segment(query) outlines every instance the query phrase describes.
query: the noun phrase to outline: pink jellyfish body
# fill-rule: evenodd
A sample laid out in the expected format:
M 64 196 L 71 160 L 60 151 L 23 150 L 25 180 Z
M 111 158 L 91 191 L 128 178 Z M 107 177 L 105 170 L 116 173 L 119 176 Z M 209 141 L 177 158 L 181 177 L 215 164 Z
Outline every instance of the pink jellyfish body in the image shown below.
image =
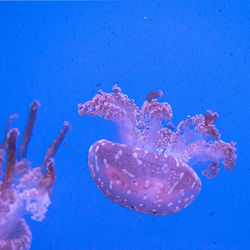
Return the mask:
M 209 178 L 214 177 L 219 171 L 219 163 L 223 164 L 226 170 L 230 171 L 234 168 L 236 156 L 235 142 L 227 143 L 219 139 L 220 135 L 214 123 L 219 115 L 209 110 L 204 115 L 197 115 L 181 122 L 175 130 L 171 122 L 172 114 L 171 106 L 166 102 L 160 103 L 156 100 L 162 96 L 162 91 L 151 92 L 140 110 L 121 90 L 116 84 L 113 88 L 114 93 L 106 93 L 100 90 L 93 100 L 78 105 L 78 111 L 80 115 L 87 114 L 87 115 L 103 117 L 108 120 L 115 121 L 119 126 L 121 138 L 121 144 L 103 140 L 95 142 L 89 149 L 88 163 L 91 174 L 98 187 L 106 197 L 123 206 L 139 212 L 151 214 L 164 215 L 175 213 L 185 208 L 194 201 L 201 189 L 201 181 L 192 167 L 202 162 L 207 162 L 207 166 L 203 169 L 202 174 Z M 163 122 L 168 122 L 164 127 Z
M 17 250 L 30 249 L 32 234 L 25 220 L 22 218 L 25 213 L 32 213 L 31 219 L 41 221 L 44 219 L 47 209 L 50 204 L 50 198 L 51 188 L 55 180 L 54 159 L 56 153 L 59 147 L 67 133 L 70 127 L 69 122 L 64 122 L 64 126 L 57 137 L 48 149 L 41 165 L 33 169 L 30 167 L 31 163 L 26 159 L 28 147 L 31 137 L 36 118 L 39 105 L 38 101 L 33 101 L 30 106 L 30 114 L 23 135 L 21 145 L 17 151 L 16 143 L 19 132 L 16 128 L 9 130 L 10 123 L 13 118 L 17 118 L 17 115 L 11 116 L 6 127 L 5 137 L 0 147 L 0 177 L 2 177 L 0 181 L 0 250 Z M 2 174 L 2 168 L 4 161 L 6 148 L 7 150 L 7 157 L 3 177 Z

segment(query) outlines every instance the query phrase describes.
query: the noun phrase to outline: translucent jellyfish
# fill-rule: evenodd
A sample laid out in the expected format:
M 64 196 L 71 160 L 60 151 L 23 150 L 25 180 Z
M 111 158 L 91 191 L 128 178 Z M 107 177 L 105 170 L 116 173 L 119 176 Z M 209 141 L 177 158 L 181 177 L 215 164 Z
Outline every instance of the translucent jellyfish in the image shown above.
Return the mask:
M 26 159 L 28 147 L 31 137 L 37 114 L 38 108 L 41 105 L 36 100 L 31 103 L 29 117 L 23 135 L 21 144 L 18 150 L 16 144 L 19 133 L 18 129 L 14 128 L 9 131 L 9 127 L 12 119 L 17 118 L 17 114 L 10 117 L 6 127 L 5 137 L 0 147 L 0 167 L 1 171 L 0 190 L 0 250 L 14 250 L 29 249 L 31 244 L 32 236 L 31 232 L 23 216 L 28 213 L 32 214 L 31 219 L 41 221 L 44 219 L 47 209 L 51 202 L 50 197 L 51 189 L 55 179 L 54 160 L 55 155 L 59 147 L 67 133 L 70 127 L 69 122 L 64 122 L 64 126 L 57 137 L 48 149 L 43 160 L 42 164 L 38 167 L 31 169 L 31 163 Z M 7 157 L 5 167 L 2 168 L 5 158 L 5 152 L 7 148 Z M 2 175 L 3 169 L 5 174 Z
M 163 95 L 162 90 L 149 93 L 143 105 L 140 109 L 121 90 L 116 84 L 113 88 L 114 93 L 105 93 L 101 89 L 93 99 L 77 106 L 80 115 L 100 116 L 117 123 L 120 131 L 121 143 L 115 143 L 104 139 L 96 142 L 89 148 L 88 163 L 91 174 L 97 186 L 106 197 L 123 206 L 142 213 L 165 215 L 175 213 L 183 209 L 193 202 L 201 190 L 201 180 L 193 169 L 193 165 L 202 167 L 202 174 L 209 179 L 215 177 L 219 170 L 219 166 L 223 165 L 228 172 L 234 169 L 236 156 L 235 142 L 226 143 L 220 139 L 220 135 L 214 124 L 219 114 L 207 110 L 204 116 L 200 114 L 193 117 L 189 117 L 175 128 L 171 122 L 172 114 L 171 106 L 166 102 L 161 103 L 157 100 Z

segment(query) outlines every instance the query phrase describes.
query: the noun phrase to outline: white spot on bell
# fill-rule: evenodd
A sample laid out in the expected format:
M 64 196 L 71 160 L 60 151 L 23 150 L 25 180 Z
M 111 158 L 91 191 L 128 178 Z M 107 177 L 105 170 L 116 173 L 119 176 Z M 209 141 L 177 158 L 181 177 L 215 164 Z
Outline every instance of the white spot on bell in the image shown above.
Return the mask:
M 180 177 L 180 181 L 184 176 L 184 172 L 181 172 Z
M 96 155 L 95 156 L 95 162 L 96 170 L 98 173 L 99 170 L 98 159 Z
M 168 194 L 171 194 L 176 186 L 178 185 L 179 181 L 176 181 L 173 186 L 169 189 Z
M 139 157 L 138 156 L 138 155 L 135 151 L 133 154 L 134 159 L 135 158 Z

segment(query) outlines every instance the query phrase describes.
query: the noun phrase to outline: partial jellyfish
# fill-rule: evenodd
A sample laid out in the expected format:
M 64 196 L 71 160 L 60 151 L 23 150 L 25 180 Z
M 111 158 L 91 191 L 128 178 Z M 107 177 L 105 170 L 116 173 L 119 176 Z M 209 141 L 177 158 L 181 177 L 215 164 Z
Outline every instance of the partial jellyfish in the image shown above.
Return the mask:
M 157 101 L 163 94 L 162 90 L 149 93 L 141 109 L 136 106 L 135 102 L 122 92 L 116 84 L 113 88 L 114 93 L 106 93 L 100 89 L 94 99 L 78 105 L 78 111 L 80 115 L 100 116 L 117 123 L 120 131 L 121 143 L 112 142 L 104 139 L 96 142 L 89 148 L 88 163 L 91 174 L 97 186 L 106 197 L 123 206 L 142 213 L 162 215 L 173 214 L 183 209 L 193 202 L 201 190 L 201 181 L 192 167 L 196 165 L 202 167 L 202 174 L 209 179 L 215 177 L 219 171 L 219 166 L 223 165 L 227 171 L 232 171 L 235 165 L 236 153 L 235 142 L 226 143 L 220 139 L 220 135 L 214 123 L 218 117 L 217 113 L 207 110 L 205 115 L 196 115 L 183 121 L 175 128 L 171 122 L 172 114 L 171 106 L 166 102 L 161 103 Z
M 64 126 L 56 138 L 49 147 L 41 165 L 35 168 L 31 168 L 31 164 L 27 159 L 27 152 L 33 129 L 37 115 L 38 107 L 41 105 L 35 100 L 31 103 L 29 117 L 23 135 L 20 147 L 17 151 L 16 143 L 19 133 L 17 128 L 9 130 L 11 120 L 18 117 L 16 115 L 10 116 L 9 120 L 7 124 L 4 139 L 0 147 L 0 203 L 0 250 L 17 250 L 30 249 L 32 238 L 31 232 L 23 216 L 28 213 L 32 214 L 31 219 L 41 221 L 44 219 L 46 211 L 51 202 L 50 197 L 51 189 L 55 179 L 54 158 L 58 149 L 70 128 L 69 123 L 65 121 Z M 7 157 L 4 169 L 5 153 L 7 148 Z

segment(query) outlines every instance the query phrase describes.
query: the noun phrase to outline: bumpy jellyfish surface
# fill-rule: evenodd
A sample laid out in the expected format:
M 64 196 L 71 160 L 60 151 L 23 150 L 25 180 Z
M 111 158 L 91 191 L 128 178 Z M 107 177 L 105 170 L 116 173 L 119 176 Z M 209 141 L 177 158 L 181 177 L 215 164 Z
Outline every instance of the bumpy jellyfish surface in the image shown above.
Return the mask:
M 33 220 L 41 221 L 44 219 L 47 209 L 51 202 L 50 197 L 51 189 L 55 179 L 54 158 L 59 147 L 67 133 L 70 127 L 69 122 L 64 122 L 64 126 L 56 138 L 48 149 L 41 165 L 35 168 L 31 168 L 31 164 L 27 159 L 27 152 L 33 129 L 36 119 L 39 106 L 39 102 L 35 100 L 31 103 L 29 117 L 25 128 L 20 146 L 18 150 L 16 144 L 19 133 L 17 128 L 9 130 L 11 120 L 18 117 L 15 115 L 11 116 L 7 124 L 4 139 L 0 147 L 0 215 L 0 250 L 19 250 L 30 249 L 32 239 L 32 235 L 28 225 L 23 217 L 25 214 L 30 213 Z M 7 149 L 7 157 L 5 166 L 3 167 L 5 160 L 5 152 Z
M 77 106 L 80 115 L 86 114 L 92 116 L 104 117 L 105 119 L 115 121 L 118 125 L 120 131 L 121 143 L 117 143 L 106 140 L 99 140 L 92 145 L 89 150 L 88 163 L 91 174 L 97 186 L 106 197 L 123 206 L 142 213 L 166 215 L 175 213 L 185 208 L 193 202 L 201 190 L 201 181 L 193 168 L 194 164 L 203 167 L 202 174 L 209 179 L 217 175 L 221 164 L 228 172 L 234 169 L 236 156 L 235 142 L 226 143 L 220 139 L 220 135 L 214 123 L 218 117 L 217 113 L 207 110 L 204 115 L 189 116 L 175 128 L 171 122 L 172 114 L 172 107 L 166 102 L 161 103 L 157 101 L 163 94 L 162 90 L 149 93 L 142 107 L 138 108 L 133 100 L 127 97 L 116 84 L 113 88 L 114 93 L 109 93 L 99 90 L 98 94 L 91 100 Z

